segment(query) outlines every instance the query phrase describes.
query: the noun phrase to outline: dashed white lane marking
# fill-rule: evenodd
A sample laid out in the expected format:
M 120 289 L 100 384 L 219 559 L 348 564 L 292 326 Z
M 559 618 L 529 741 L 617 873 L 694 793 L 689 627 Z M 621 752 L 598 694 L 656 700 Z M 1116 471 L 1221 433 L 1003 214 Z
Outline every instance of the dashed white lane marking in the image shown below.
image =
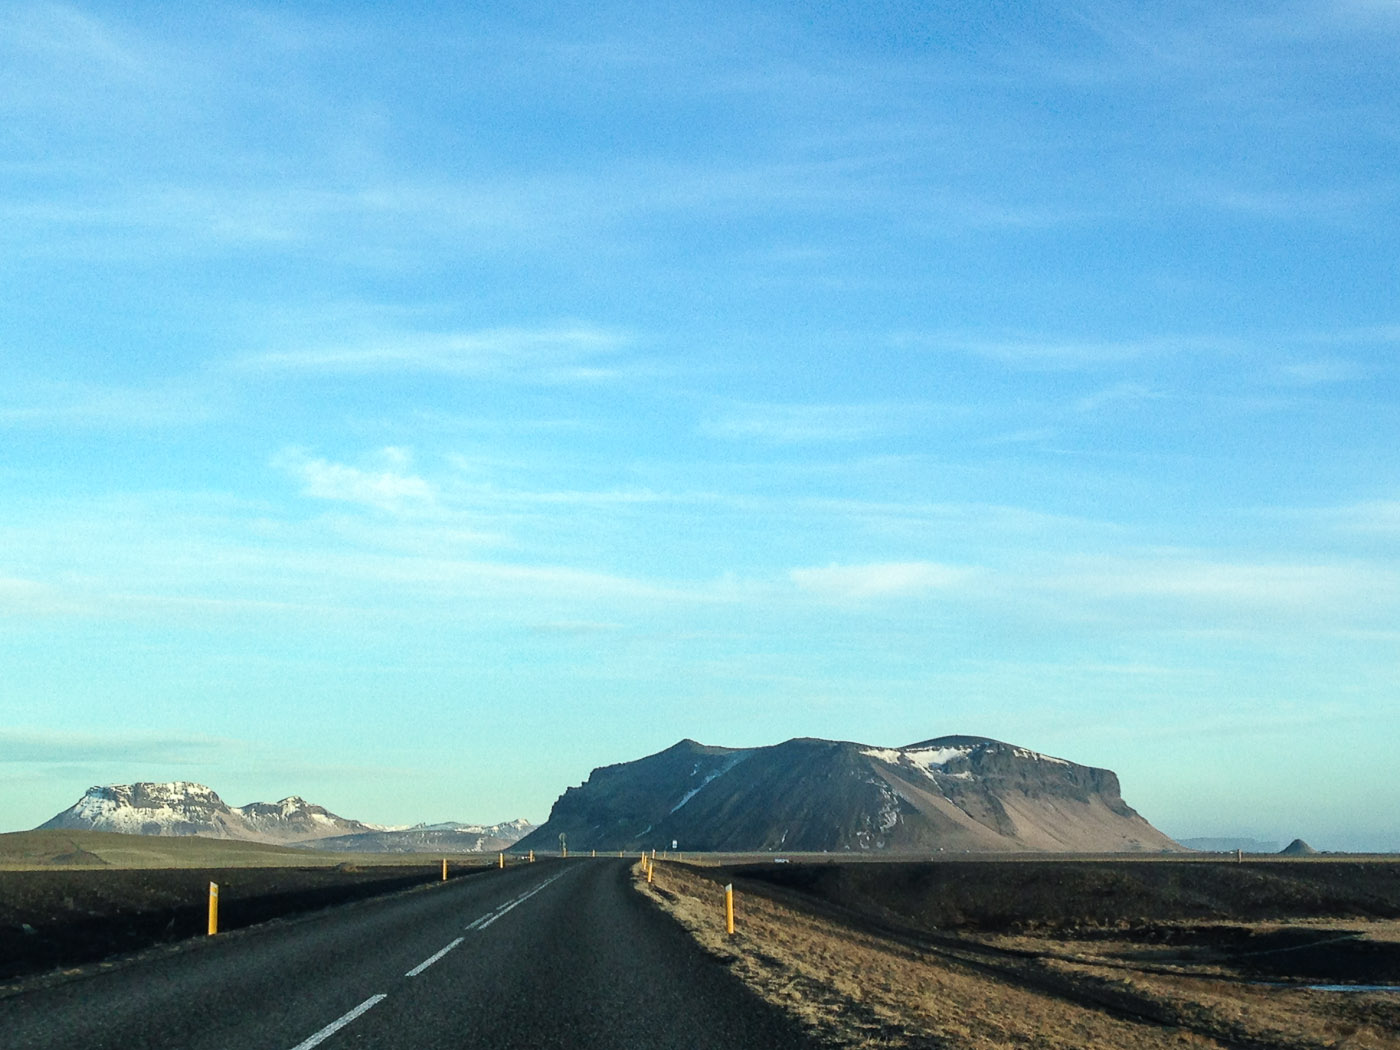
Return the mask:
M 369 998 L 353 1009 L 329 1024 L 293 1048 L 293 1050 L 310 1050 L 350 1023 L 388 996 L 384 994 L 378 994 Z
M 421 973 L 463 942 L 464 937 L 459 937 L 403 975 L 407 977 L 415 977 Z
M 380 993 L 371 997 L 292 1048 L 292 1050 L 311 1050 L 386 998 L 387 994 Z M 565 872 L 559 872 L 539 885 L 469 924 L 465 929 L 472 930 L 483 929 L 561 877 Z M 463 942 L 466 938 L 458 937 L 445 947 L 406 973 L 405 977 L 417 976 Z
M 538 886 L 501 906 L 493 912 L 478 918 L 467 926 L 466 930 L 480 930 L 484 929 L 535 894 L 541 891 L 554 881 L 562 876 L 562 872 L 553 876 Z

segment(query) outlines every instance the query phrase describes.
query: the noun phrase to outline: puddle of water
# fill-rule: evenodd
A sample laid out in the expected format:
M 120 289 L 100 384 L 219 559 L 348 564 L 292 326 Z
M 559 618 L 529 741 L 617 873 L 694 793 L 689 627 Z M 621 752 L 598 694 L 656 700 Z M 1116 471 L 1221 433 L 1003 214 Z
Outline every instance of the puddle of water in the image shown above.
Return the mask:
M 1365 985 L 1343 984 L 1320 984 L 1304 986 L 1309 990 L 1329 992 L 1349 992 L 1353 993 L 1380 992 L 1400 992 L 1400 985 Z

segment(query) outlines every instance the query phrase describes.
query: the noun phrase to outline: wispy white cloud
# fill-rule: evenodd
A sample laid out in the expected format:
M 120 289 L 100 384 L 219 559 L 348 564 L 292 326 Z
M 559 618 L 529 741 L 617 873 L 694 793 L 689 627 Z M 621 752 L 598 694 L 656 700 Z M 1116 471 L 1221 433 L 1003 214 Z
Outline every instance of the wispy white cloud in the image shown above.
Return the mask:
M 1324 527 L 1346 534 L 1375 537 L 1400 537 L 1400 499 L 1377 499 L 1362 501 L 1341 506 L 1285 512 L 1290 517 L 1300 517 L 1321 523 Z
M 286 449 L 275 458 L 274 464 L 299 478 L 303 483 L 303 494 L 312 498 L 360 504 L 395 513 L 428 509 L 436 503 L 437 495 L 434 486 L 420 476 L 405 472 L 411 467 L 411 456 L 401 448 L 391 447 L 379 451 L 376 464 L 369 467 L 358 467 L 310 456 L 297 449 Z
M 1253 616 L 1264 631 L 1283 620 L 1324 623 L 1339 627 L 1362 624 L 1400 611 L 1400 576 L 1386 568 L 1362 562 L 1250 562 L 1210 560 L 1186 556 L 1167 558 L 1147 554 L 1071 558 L 1061 568 L 1037 574 L 1026 581 L 1031 589 L 1077 601 L 1126 603 L 1151 612 L 1155 622 L 1174 621 L 1182 628 Z
M 704 432 L 724 438 L 761 440 L 778 444 L 863 441 L 906 431 L 918 417 L 931 414 L 931 409 L 905 404 L 769 404 L 737 406 L 729 412 L 701 424 Z
M 87 611 L 89 607 L 87 602 L 48 582 L 31 579 L 15 578 L 0 578 L 0 616 L 16 616 L 23 617 L 76 614 Z
M 1390 621 L 1400 610 L 1400 576 L 1386 568 L 1369 563 L 1258 563 L 1127 552 L 1120 554 L 1065 556 L 1044 565 L 947 564 L 928 561 L 869 563 L 793 569 L 787 575 L 800 590 L 864 608 L 883 602 L 912 599 L 955 603 L 970 610 L 996 611 L 1008 621 L 1075 633 L 1069 624 L 1096 624 L 1103 637 L 1219 631 L 1262 638 L 1304 629 L 1346 636 Z
M 106 428 L 115 427 L 154 428 L 203 424 L 222 417 L 227 410 L 223 393 L 204 383 L 157 381 L 148 386 L 102 386 L 97 384 L 28 381 L 10 385 L 8 390 L 0 394 L 0 426 L 27 427 Z
M 1232 345 L 1221 340 L 1196 336 L 1160 337 L 1126 340 L 1069 339 L 1030 335 L 1014 335 L 1002 337 L 966 336 L 953 333 L 924 333 L 907 331 L 893 334 L 890 341 L 898 348 L 960 353 L 989 360 L 1029 372 L 1057 372 L 1099 370 L 1184 352 L 1222 352 Z
M 1368 372 L 1356 361 L 1332 357 L 1325 357 L 1308 360 L 1297 360 L 1280 366 L 1279 370 L 1285 381 L 1303 386 L 1343 383 L 1361 378 Z
M 1081 414 L 1092 414 L 1111 406 L 1133 405 L 1162 399 L 1166 396 L 1143 383 L 1131 382 L 1124 382 L 1100 389 L 1077 399 L 1074 404 L 1074 409 Z
M 154 64 L 155 56 L 139 38 L 70 5 L 57 3 L 10 5 L 0 15 L 6 51 L 32 59 L 51 77 L 56 66 L 74 71 L 81 70 L 91 78 L 120 74 L 123 78 L 142 77 Z
M 974 575 L 974 571 L 964 567 L 925 562 L 887 562 L 792 569 L 788 574 L 790 579 L 799 589 L 833 599 L 858 599 L 889 598 L 945 591 L 964 587 Z
M 0 763 L 20 764 L 61 763 L 133 763 L 158 762 L 162 765 L 198 765 L 216 760 L 226 761 L 232 752 L 245 751 L 247 746 L 238 741 L 201 735 L 162 732 L 122 731 L 108 732 L 33 730 L 0 727 Z
M 389 333 L 379 337 L 358 337 L 343 345 L 264 353 L 243 358 L 238 364 L 241 369 L 258 372 L 367 374 L 395 372 L 504 377 L 546 383 L 594 382 L 616 377 L 629 367 L 616 357 L 630 339 L 620 332 L 588 325 L 567 325 L 544 328 L 505 328 L 444 334 Z

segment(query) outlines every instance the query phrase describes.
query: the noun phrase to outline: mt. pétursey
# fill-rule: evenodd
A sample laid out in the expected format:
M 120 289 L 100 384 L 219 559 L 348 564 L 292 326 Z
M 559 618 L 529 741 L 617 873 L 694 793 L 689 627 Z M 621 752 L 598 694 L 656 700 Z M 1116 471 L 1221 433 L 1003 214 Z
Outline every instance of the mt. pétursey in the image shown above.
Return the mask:
M 1114 852 L 1175 850 L 1181 848 L 1123 803 L 1116 774 L 983 737 L 946 736 L 898 748 L 880 748 L 854 743 L 802 738 L 752 750 L 709 747 L 688 739 L 647 758 L 594 770 L 584 785 L 568 789 L 555 803 L 548 821 L 518 843 L 516 848 L 555 849 L 562 833 L 571 849 L 668 849 L 674 841 L 682 851 L 1035 851 Z

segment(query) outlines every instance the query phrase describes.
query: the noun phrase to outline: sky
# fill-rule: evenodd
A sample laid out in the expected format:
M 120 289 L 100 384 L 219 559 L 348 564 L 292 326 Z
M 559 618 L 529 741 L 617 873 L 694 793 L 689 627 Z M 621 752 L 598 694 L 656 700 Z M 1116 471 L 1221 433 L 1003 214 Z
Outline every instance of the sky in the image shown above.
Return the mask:
M 952 733 L 986 735 L 1119 773 L 1126 801 L 1169 835 L 1305 839 L 1320 850 L 1400 850 L 1400 375 L 1400 4 L 1393 0 L 1246 2 L 715 3 L 219 5 L 6 3 L 0 11 L 0 831 L 35 827 L 97 784 L 194 779 L 235 805 L 299 794 L 345 816 L 376 822 L 544 820 L 555 797 L 599 766 L 645 756 L 684 738 L 741 748 L 807 735 L 894 747 Z

